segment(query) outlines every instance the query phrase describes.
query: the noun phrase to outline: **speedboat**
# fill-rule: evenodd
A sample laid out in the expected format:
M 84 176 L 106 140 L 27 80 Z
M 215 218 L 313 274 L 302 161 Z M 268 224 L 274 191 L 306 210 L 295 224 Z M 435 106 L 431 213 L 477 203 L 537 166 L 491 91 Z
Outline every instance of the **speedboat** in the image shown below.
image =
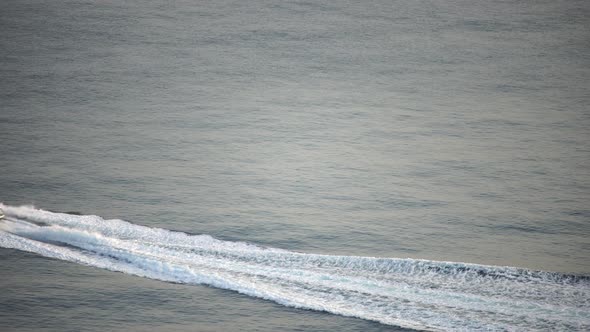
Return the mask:
M 5 216 L 2 210 L 0 208 L 0 219 L 3 219 Z

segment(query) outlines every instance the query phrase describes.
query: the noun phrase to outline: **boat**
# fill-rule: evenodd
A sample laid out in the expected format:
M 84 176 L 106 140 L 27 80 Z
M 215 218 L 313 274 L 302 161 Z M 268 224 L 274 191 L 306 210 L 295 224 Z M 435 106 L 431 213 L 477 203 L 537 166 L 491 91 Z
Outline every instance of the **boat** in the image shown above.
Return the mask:
M 5 216 L 2 210 L 0 208 L 0 219 L 3 219 Z

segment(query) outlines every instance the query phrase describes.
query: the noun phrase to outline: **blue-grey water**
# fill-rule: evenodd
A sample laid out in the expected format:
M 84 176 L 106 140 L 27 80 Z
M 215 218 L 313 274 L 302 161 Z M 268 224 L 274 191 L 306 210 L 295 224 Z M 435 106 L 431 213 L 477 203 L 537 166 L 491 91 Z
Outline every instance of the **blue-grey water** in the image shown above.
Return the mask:
M 433 1 L 34 1 L 8 0 L 0 2 L 0 201 L 7 217 L 0 224 L 0 331 L 141 331 L 145 330 L 188 331 L 248 330 L 253 331 L 379 331 L 403 329 L 590 330 L 590 2 L 581 0 Z

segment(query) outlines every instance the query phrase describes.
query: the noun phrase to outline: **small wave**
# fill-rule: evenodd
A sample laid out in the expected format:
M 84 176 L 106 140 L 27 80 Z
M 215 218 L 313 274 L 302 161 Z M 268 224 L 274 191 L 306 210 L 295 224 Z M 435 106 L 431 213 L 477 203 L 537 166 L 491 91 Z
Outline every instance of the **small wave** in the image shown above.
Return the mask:
M 18 249 L 49 257 L 143 277 L 178 283 L 210 285 L 273 301 L 288 306 L 322 311 L 376 321 L 385 324 L 417 329 L 434 330 L 475 329 L 510 330 L 530 329 L 539 330 L 590 330 L 590 277 L 506 267 L 462 263 L 407 259 L 306 254 L 273 248 L 266 248 L 243 242 L 220 241 L 208 235 L 194 235 L 137 225 L 121 220 L 105 220 L 97 216 L 49 212 L 31 207 L 14 207 L 0 204 L 0 208 L 5 211 L 6 218 L 0 222 L 0 247 Z

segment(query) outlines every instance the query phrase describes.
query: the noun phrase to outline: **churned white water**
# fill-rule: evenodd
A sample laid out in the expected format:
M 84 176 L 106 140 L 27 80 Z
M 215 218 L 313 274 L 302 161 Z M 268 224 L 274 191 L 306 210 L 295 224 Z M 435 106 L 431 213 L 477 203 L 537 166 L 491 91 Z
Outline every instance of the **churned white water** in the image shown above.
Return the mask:
M 411 328 L 434 330 L 447 329 L 482 329 L 505 330 L 534 329 L 561 330 L 590 329 L 590 278 L 585 277 L 507 267 L 408 259 L 318 255 L 262 247 L 240 242 L 221 241 L 206 235 L 192 235 L 136 225 L 120 220 L 105 220 L 97 216 L 79 216 L 49 212 L 29 207 L 3 206 L 8 218 L 0 223 L 0 246 L 27 251 L 49 257 L 144 277 L 178 283 L 210 285 L 273 301 L 288 306 L 322 311 L 372 320 L 385 324 Z

